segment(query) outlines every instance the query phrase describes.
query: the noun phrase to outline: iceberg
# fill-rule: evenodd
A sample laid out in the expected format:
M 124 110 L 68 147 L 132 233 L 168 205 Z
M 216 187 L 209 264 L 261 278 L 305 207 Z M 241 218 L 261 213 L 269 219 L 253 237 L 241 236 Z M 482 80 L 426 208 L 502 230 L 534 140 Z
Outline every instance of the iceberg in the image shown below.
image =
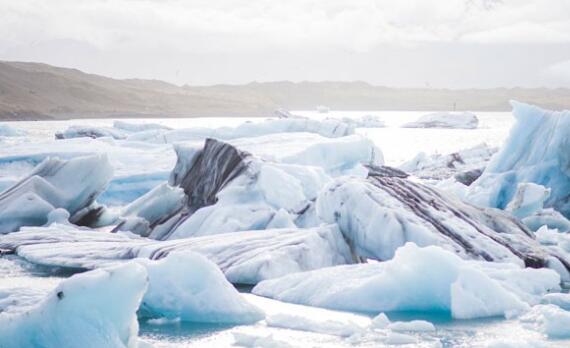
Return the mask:
M 385 123 L 379 116 L 375 115 L 368 114 L 363 116 L 359 119 L 356 119 L 356 124 L 355 126 L 359 128 L 382 128 L 387 127 Z
M 413 159 L 399 166 L 398 168 L 419 178 L 433 180 L 441 180 L 453 177 L 463 184 L 468 186 L 478 178 L 493 155 L 498 149 L 490 147 L 483 143 L 475 147 L 444 155 L 438 154 L 428 155 L 425 153 L 420 153 Z
M 0 137 L 15 137 L 24 136 L 28 133 L 27 132 L 23 130 L 14 128 L 7 124 L 0 123 Z
M 383 163 L 382 153 L 370 141 L 358 136 L 349 136 L 338 139 L 324 140 L 320 138 L 302 136 L 307 142 L 287 151 L 274 151 L 280 154 L 271 161 L 262 152 L 285 147 L 284 141 L 299 138 L 279 136 L 275 138 L 260 137 L 261 142 L 243 140 L 231 144 L 208 138 L 203 145 L 189 144 L 176 145 L 177 162 L 170 176 L 169 184 L 172 188 L 160 188 L 165 192 L 180 188 L 185 194 L 184 198 L 177 196 L 173 205 L 164 203 L 172 201 L 151 198 L 158 192 L 152 191 L 139 199 L 148 203 L 145 209 L 149 212 L 160 211 L 161 219 L 145 219 L 140 213 L 135 220 L 120 224 L 118 230 L 135 230 L 143 235 L 159 240 L 176 239 L 220 233 L 283 227 L 315 227 L 313 203 L 319 191 L 330 181 L 332 176 L 347 173 L 363 176 L 369 171 L 364 165 L 375 165 Z M 261 158 L 243 150 L 261 148 Z
M 320 193 L 316 202 L 317 216 L 326 223 L 337 223 L 339 227 L 355 254 L 362 258 L 370 258 L 383 261 L 391 259 L 395 254 L 397 249 L 407 242 L 413 242 L 420 246 L 437 245 L 455 253 L 463 258 L 501 262 L 509 262 L 528 267 L 546 267 L 555 264 L 562 263 L 566 269 L 570 269 L 570 263 L 566 255 L 544 248 L 534 239 L 534 235 L 521 223 L 508 214 L 500 210 L 479 208 L 466 203 L 433 187 L 421 184 L 400 176 L 392 176 L 387 172 L 383 173 L 371 171 L 368 178 L 341 177 L 331 182 Z
M 531 183 L 519 183 L 512 200 L 506 206 L 505 210 L 511 212 L 516 217 L 522 219 L 543 210 L 545 200 L 550 196 L 550 189 L 545 188 L 544 186 Z
M 74 139 L 50 140 L 35 142 L 23 142 L 6 146 L 0 148 L 0 175 L 13 182 L 17 182 L 30 173 L 34 167 L 49 157 L 56 157 L 65 160 L 98 154 L 105 155 L 113 168 L 113 177 L 107 188 L 98 199 L 100 203 L 110 206 L 117 206 L 128 204 L 161 183 L 165 182 L 176 161 L 176 157 L 171 144 L 154 144 L 116 140 L 109 138 L 72 138 Z
M 109 127 L 99 126 L 101 127 L 90 126 L 74 125 L 69 127 L 64 131 L 60 132 L 56 132 L 55 137 L 57 139 L 66 139 L 86 137 L 96 139 L 94 138 L 108 137 L 119 140 L 123 140 L 128 138 L 133 134 L 151 131 L 168 131 L 173 130 L 169 127 L 152 123 L 134 123 L 116 120 L 113 124 L 113 127 Z
M 129 231 L 142 236 L 147 237 L 155 226 L 159 225 L 169 218 L 169 214 L 180 210 L 186 205 L 186 197 L 182 188 L 170 186 L 166 182 L 152 189 L 146 194 L 140 197 L 125 207 L 120 214 L 121 218 L 120 223 L 113 229 L 116 231 Z
M 570 337 L 570 312 L 564 310 L 554 305 L 538 305 L 531 308 L 533 309 L 526 314 L 519 320 L 528 327 L 529 327 L 545 334 L 550 338 L 565 338 Z
M 479 120 L 476 115 L 470 112 L 455 113 L 451 112 L 435 112 L 437 113 L 432 113 L 421 116 L 418 120 L 403 125 L 402 128 L 442 128 L 465 129 L 474 129 L 478 127 Z
M 172 128 L 162 125 L 154 123 L 136 123 L 117 120 L 113 122 L 113 128 L 118 129 L 129 132 L 140 132 L 152 130 L 172 130 Z
M 233 346 L 241 347 L 262 348 L 290 348 L 294 347 L 287 342 L 275 339 L 272 334 L 264 335 L 253 333 L 233 332 L 232 334 L 234 339 Z
M 26 347 L 71 348 L 83 346 L 107 348 L 129 348 L 138 346 L 138 325 L 136 313 L 147 286 L 147 275 L 143 266 L 132 263 L 113 268 L 97 270 L 73 276 L 63 281 L 44 299 L 20 312 L 0 313 L 0 347 Z
M 351 117 L 346 117 L 338 118 L 328 117 L 324 120 L 334 120 L 343 122 L 348 124 L 355 128 L 385 128 L 386 126 L 385 122 L 378 117 L 379 116 L 373 115 L 368 114 L 363 116 L 355 118 Z
M 178 319 L 188 322 L 234 324 L 245 324 L 254 322 L 264 319 L 264 313 L 242 297 L 239 293 L 226 279 L 224 275 L 216 265 L 200 254 L 189 252 L 177 252 L 155 261 L 144 259 L 137 259 L 147 270 L 149 282 L 148 288 L 142 301 L 140 312 L 143 316 L 157 317 L 169 319 Z
M 262 136 L 250 139 L 246 138 L 229 140 L 228 143 L 265 161 L 288 164 L 320 167 L 332 176 L 351 174 L 363 170 L 359 167 L 363 164 L 383 165 L 384 160 L 382 151 L 369 139 L 360 135 L 350 135 L 338 138 L 328 138 L 314 134 L 306 133 L 286 133 L 267 136 Z
M 246 122 L 236 127 L 206 128 L 192 128 L 169 130 L 157 130 L 135 133 L 129 136 L 128 139 L 134 141 L 143 141 L 157 143 L 173 143 L 177 142 L 202 140 L 209 138 L 228 141 L 228 140 L 242 138 L 250 138 L 279 133 L 312 133 L 331 138 L 341 137 L 354 134 L 354 126 L 338 120 L 319 120 L 304 118 L 281 118 L 277 119 L 268 119 L 256 122 Z
M 109 137 L 115 139 L 127 139 L 127 134 L 119 129 L 116 129 L 108 127 L 77 126 L 76 126 L 71 126 L 63 132 L 55 132 L 55 139 L 66 139 L 86 137 L 87 138 L 92 138 Z
M 453 253 L 434 246 L 421 248 L 412 243 L 409 243 L 398 249 L 393 259 L 385 262 L 331 267 L 307 272 L 292 274 L 280 278 L 259 282 L 252 291 L 254 294 L 288 302 L 339 310 L 372 312 L 405 311 L 445 312 L 456 318 L 464 319 L 497 316 L 508 316 L 520 313 L 529 309 L 529 305 L 538 303 L 542 295 L 552 291 L 560 291 L 560 277 L 556 272 L 546 269 L 525 269 L 512 264 L 497 265 L 493 263 L 478 261 L 465 261 Z
M 218 265 L 229 281 L 238 284 L 255 284 L 262 280 L 276 278 L 287 274 L 354 262 L 350 251 L 336 225 L 321 226 L 309 229 L 300 229 L 296 228 L 259 231 L 248 231 L 165 241 L 159 241 L 139 237 L 131 233 L 109 233 L 87 229 L 79 229 L 73 226 L 55 224 L 48 227 L 33 227 L 25 228 L 20 232 L 12 233 L 0 239 L 0 249 L 13 252 L 35 264 L 64 267 L 75 269 L 91 269 L 111 266 L 137 258 L 161 259 L 174 252 L 195 252 L 203 255 Z
M 542 298 L 540 303 L 543 304 L 548 304 L 557 306 L 566 311 L 570 311 L 570 294 L 566 293 L 553 293 L 551 294 L 547 294 Z
M 16 231 L 23 226 L 40 226 L 47 223 L 49 213 L 59 208 L 67 210 L 71 216 L 70 221 L 74 223 L 87 225 L 93 222 L 101 214 L 102 209 L 93 205 L 97 196 L 103 191 L 111 178 L 113 170 L 105 154 L 81 157 L 68 160 L 62 160 L 55 158 L 48 158 L 35 167 L 29 175 L 11 187 L 0 193 L 0 234 Z
M 519 183 L 533 183 L 550 189 L 550 196 L 544 203 L 545 208 L 553 208 L 569 218 L 570 214 L 570 206 L 567 199 L 570 194 L 570 183 L 568 165 L 570 158 L 566 150 L 568 146 L 567 131 L 570 127 L 570 111 L 557 112 L 544 110 L 534 106 L 512 101 L 513 113 L 516 121 L 507 140 L 501 149 L 492 159 L 479 179 L 471 185 L 468 194 L 469 201 L 481 206 L 505 209 L 517 192 Z
M 311 307 L 277 301 L 249 294 L 244 294 L 244 297 L 253 304 L 265 310 L 266 314 L 265 323 L 268 328 L 279 328 L 345 337 L 363 333 L 370 328 L 371 322 L 370 318 L 364 315 L 329 310 L 321 308 Z
M 551 229 L 556 229 L 560 231 L 565 233 L 570 231 L 570 221 L 559 212 L 551 208 L 543 209 L 523 218 L 522 222 L 533 231 L 537 231 L 541 227 L 545 225 Z
M 391 330 L 400 332 L 404 331 L 413 332 L 433 332 L 436 330 L 434 325 L 428 321 L 420 320 L 414 320 L 407 322 L 393 322 L 386 327 Z

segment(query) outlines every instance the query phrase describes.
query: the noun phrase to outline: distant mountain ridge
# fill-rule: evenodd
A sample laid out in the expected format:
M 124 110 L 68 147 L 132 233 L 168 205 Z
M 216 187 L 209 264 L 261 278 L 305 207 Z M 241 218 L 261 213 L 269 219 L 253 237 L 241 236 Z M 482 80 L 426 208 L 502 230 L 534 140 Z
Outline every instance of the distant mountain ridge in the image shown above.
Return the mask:
M 210 116 L 270 116 L 277 107 L 291 110 L 314 109 L 316 105 L 325 105 L 334 110 L 450 110 L 497 111 L 510 110 L 509 100 L 514 99 L 552 109 L 570 109 L 570 89 L 519 88 L 473 89 L 456 90 L 411 88 L 394 88 L 374 86 L 364 82 L 281 82 L 251 83 L 243 85 L 179 86 L 156 80 L 130 79 L 121 80 L 82 72 L 74 69 L 56 67 L 40 63 L 0 62 L 0 120 L 124 117 L 187 117 Z

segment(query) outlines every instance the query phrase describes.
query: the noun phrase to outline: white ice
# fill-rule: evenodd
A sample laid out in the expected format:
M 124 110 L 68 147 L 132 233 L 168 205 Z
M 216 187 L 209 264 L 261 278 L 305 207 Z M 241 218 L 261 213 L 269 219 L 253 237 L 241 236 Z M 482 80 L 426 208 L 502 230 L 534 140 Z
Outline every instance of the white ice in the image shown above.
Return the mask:
M 479 120 L 476 115 L 470 112 L 455 113 L 449 112 L 435 112 L 437 113 L 432 113 L 421 116 L 418 120 L 403 125 L 404 128 L 443 128 L 466 129 L 474 129 L 478 127 Z
M 27 132 L 23 130 L 13 127 L 11 125 L 4 123 L 0 123 L 0 138 L 3 137 L 16 137 L 23 136 L 27 135 Z
M 97 348 L 136 348 L 138 344 L 138 324 L 136 318 L 136 312 L 147 286 L 146 270 L 141 266 L 134 263 L 113 268 L 102 269 L 73 276 L 63 281 L 43 300 L 19 313 L 0 313 L 0 347 L 34 347 L 57 348 L 72 348 L 85 346 Z
M 437 247 L 420 248 L 409 242 L 403 247 L 398 249 L 393 259 L 387 262 L 331 267 L 305 273 L 292 274 L 281 278 L 261 282 L 253 289 L 253 293 L 283 301 L 341 310 L 379 312 L 390 311 L 409 311 L 448 312 L 455 318 L 463 319 L 496 316 L 507 316 L 527 310 L 530 304 L 538 303 L 541 296 L 550 291 L 559 290 L 560 276 L 553 271 L 545 269 L 523 269 L 513 265 L 505 265 L 497 267 L 490 263 L 463 260 L 454 254 Z
M 431 179 L 440 180 L 449 178 L 458 173 L 479 170 L 483 170 L 492 156 L 498 150 L 483 143 L 477 146 L 448 154 L 435 154 L 429 155 L 422 151 L 412 159 L 402 164 L 398 168 L 417 177 L 424 179 Z
M 226 279 L 224 275 L 216 265 L 200 254 L 189 252 L 180 252 L 170 254 L 161 260 L 153 261 L 146 259 L 137 259 L 138 263 L 142 264 L 148 272 L 149 285 L 142 302 L 141 309 L 143 315 L 171 319 L 177 318 L 187 322 L 238 324 L 252 323 L 263 319 L 264 315 L 262 311 L 244 299 L 238 292 Z
M 570 184 L 568 168 L 570 157 L 566 149 L 568 142 L 568 129 L 570 129 L 570 111 L 555 112 L 541 109 L 538 107 L 512 101 L 513 113 L 517 121 L 503 147 L 492 159 L 481 177 L 470 186 L 468 197 L 470 201 L 479 205 L 504 209 L 515 195 L 520 183 L 534 183 L 550 189 L 551 193 L 544 205 L 548 208 L 553 207 L 564 215 L 568 215 L 570 211 L 567 201 L 567 197 L 570 192 Z
M 279 229 L 260 231 L 249 231 L 166 241 L 162 242 L 127 234 L 78 229 L 72 226 L 56 224 L 48 227 L 34 228 L 24 228 L 22 232 L 11 234 L 0 240 L 0 248 L 17 248 L 17 254 L 36 264 L 74 268 L 92 269 L 111 265 L 138 257 L 157 258 L 176 251 L 192 251 L 202 254 L 217 264 L 231 283 L 255 284 L 262 280 L 279 277 L 287 274 L 353 262 L 350 251 L 336 225 L 322 226 L 310 229 Z
M 570 337 L 570 312 L 562 309 L 560 307 L 553 305 L 538 305 L 534 307 L 520 319 L 522 323 L 526 324 L 527 327 L 532 328 L 547 335 L 550 338 L 565 338 Z
M 159 143 L 172 143 L 186 141 L 201 140 L 207 138 L 212 138 L 220 140 L 227 140 L 240 138 L 264 136 L 269 134 L 297 132 L 313 133 L 332 138 L 346 136 L 354 133 L 354 127 L 351 125 L 338 120 L 317 120 L 305 118 L 282 118 L 280 119 L 269 119 L 258 122 L 246 122 L 236 127 L 206 128 L 192 128 L 169 130 L 155 130 L 136 133 L 128 137 L 129 140 Z
M 0 193 L 0 233 L 6 233 L 18 230 L 21 226 L 40 226 L 48 222 L 48 215 L 56 209 L 66 209 L 70 215 L 80 214 L 94 203 L 95 199 L 105 188 L 112 176 L 113 169 L 105 155 L 92 155 L 94 156 L 79 157 L 65 161 L 55 158 L 49 158 L 40 163 L 29 175 L 11 187 Z
M 534 214 L 543 209 L 544 203 L 550 195 L 551 190 L 543 186 L 532 183 L 519 183 L 512 199 L 507 205 L 505 209 L 510 212 L 516 217 L 522 219 Z

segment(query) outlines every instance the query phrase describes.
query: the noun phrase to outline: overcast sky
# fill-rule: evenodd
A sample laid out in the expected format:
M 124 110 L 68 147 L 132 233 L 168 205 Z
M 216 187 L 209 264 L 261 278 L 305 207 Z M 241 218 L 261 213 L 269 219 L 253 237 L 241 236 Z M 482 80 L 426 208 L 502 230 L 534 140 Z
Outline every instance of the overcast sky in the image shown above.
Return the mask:
M 512 86 L 537 87 L 570 87 L 570 0 L 184 0 L 0 0 L 0 60 L 37 61 L 119 78 L 135 77 L 160 79 L 179 84 L 247 83 L 253 81 L 300 80 L 360 80 L 379 85 L 458 88 Z

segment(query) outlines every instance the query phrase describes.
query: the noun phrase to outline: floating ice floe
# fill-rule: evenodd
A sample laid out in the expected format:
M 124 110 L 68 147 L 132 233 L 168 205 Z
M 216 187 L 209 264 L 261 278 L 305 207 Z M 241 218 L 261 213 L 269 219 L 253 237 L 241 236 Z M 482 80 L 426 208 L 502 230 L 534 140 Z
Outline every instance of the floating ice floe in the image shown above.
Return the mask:
M 385 123 L 378 115 L 367 114 L 360 117 L 344 117 L 340 118 L 330 117 L 325 118 L 325 121 L 342 122 L 347 124 L 355 128 L 382 128 L 387 127 Z M 278 109 L 273 113 L 280 119 L 310 119 L 304 116 L 294 114 L 286 110 L 282 109 Z
M 0 137 L 11 137 L 24 136 L 28 133 L 27 132 L 23 130 L 15 128 L 9 125 L 4 123 L 0 123 Z
M 114 268 L 98 270 L 73 276 L 61 282 L 46 298 L 22 311 L 15 313 L 0 313 L 0 346 L 7 347 L 75 348 L 87 345 L 96 348 L 125 348 L 138 346 L 138 325 L 136 313 L 147 286 L 146 270 L 140 265 L 132 263 Z
M 522 219 L 523 223 L 533 231 L 537 231 L 541 227 L 545 225 L 551 229 L 556 229 L 562 232 L 570 232 L 570 221 L 559 212 L 551 208 L 547 208 L 538 211 L 532 214 L 527 216 Z
M 160 259 L 174 252 L 192 251 L 203 255 L 218 265 L 229 281 L 233 283 L 255 284 L 264 279 L 270 279 L 293 273 L 354 262 L 352 256 L 341 234 L 335 225 L 317 227 L 310 229 L 279 229 L 260 231 L 237 232 L 185 239 L 173 240 L 163 242 L 120 233 L 107 233 L 99 231 L 83 230 L 70 226 L 57 224 L 48 227 L 34 228 L 24 228 L 22 232 L 9 234 L 0 240 L 0 249 L 9 250 L 33 263 L 44 265 L 65 267 L 77 269 L 89 269 L 105 267 L 139 257 L 154 259 Z
M 285 151 L 269 160 L 264 152 L 283 146 L 282 141 L 292 138 L 277 136 L 276 139 L 261 137 L 262 142 L 235 141 L 234 145 L 208 138 L 203 145 L 179 145 L 175 147 L 178 159 L 168 181 L 171 188 L 162 186 L 148 193 L 128 207 L 117 230 L 129 230 L 158 240 L 183 238 L 229 232 L 284 227 L 313 226 L 317 224 L 314 214 L 313 202 L 321 188 L 331 180 L 331 176 L 343 173 L 350 173 L 363 176 L 368 172 L 364 164 L 383 164 L 382 152 L 369 141 L 359 136 L 351 136 L 323 141 L 313 137 L 303 146 Z M 252 148 L 261 158 L 243 150 Z M 144 207 L 147 213 L 134 212 Z M 255 151 L 255 146 L 264 149 Z M 166 195 L 170 192 L 178 192 L 173 195 Z M 159 198 L 165 194 L 165 200 Z
M 98 127 L 90 126 L 84 126 L 76 125 L 68 127 L 65 131 L 55 133 L 55 138 L 58 139 L 82 138 L 80 137 L 95 138 L 108 137 L 119 140 L 126 139 L 130 136 L 136 133 L 151 131 L 168 131 L 173 129 L 162 125 L 150 123 L 134 123 L 122 121 L 115 121 L 112 127 L 106 127 L 102 126 Z
M 566 216 L 570 216 L 570 206 L 567 199 L 570 194 L 570 182 L 568 166 L 570 159 L 568 148 L 568 129 L 570 129 L 570 111 L 557 112 L 544 110 L 537 107 L 512 101 L 513 114 L 516 119 L 516 123 L 501 150 L 493 157 L 480 178 L 471 185 L 468 194 L 470 201 L 478 205 L 505 209 L 517 192 L 520 183 L 534 183 L 545 187 L 551 190 L 550 197 L 543 203 L 546 208 L 554 208 Z
M 109 137 L 115 139 L 126 139 L 128 134 L 119 129 L 108 127 L 79 126 L 71 126 L 63 132 L 56 132 L 55 137 L 57 139 L 65 139 L 86 137 L 87 138 L 94 138 Z
M 168 175 L 177 160 L 170 144 L 152 144 L 105 138 L 74 138 L 70 139 L 20 143 L 0 148 L 0 175 L 13 182 L 17 182 L 30 173 L 34 167 L 49 157 L 56 157 L 65 160 L 97 154 L 106 155 L 113 169 L 113 177 L 106 191 L 101 194 L 98 202 L 108 205 L 123 205 L 132 201 L 159 184 L 168 180 Z
M 294 274 L 271 280 L 261 282 L 252 290 L 254 294 L 288 302 L 341 310 L 374 312 L 395 311 L 415 311 L 448 312 L 455 318 L 463 319 L 496 316 L 508 316 L 521 313 L 529 309 L 529 304 L 536 304 L 546 292 L 559 290 L 560 277 L 556 272 L 546 269 L 526 269 L 510 264 L 498 266 L 493 263 L 461 260 L 457 255 L 437 247 L 420 248 L 412 242 L 398 249 L 393 259 L 387 262 L 330 267 L 308 272 Z
M 479 120 L 476 115 L 470 112 L 455 113 L 453 112 L 435 112 L 437 113 L 432 113 L 421 116 L 418 120 L 403 125 L 402 128 L 442 128 L 465 129 L 474 129 L 478 127 Z
M 325 137 L 335 138 L 354 134 L 354 126 L 338 120 L 317 120 L 305 118 L 280 118 L 278 119 L 268 119 L 263 121 L 251 122 L 246 122 L 236 127 L 206 128 L 192 128 L 169 130 L 154 130 L 132 134 L 128 138 L 129 140 L 153 142 L 158 143 L 171 143 L 184 141 L 201 140 L 208 138 L 212 138 L 220 140 L 228 140 L 240 138 L 255 137 L 272 134 L 283 133 L 296 133 L 301 132 L 318 134 Z
M 182 252 L 180 253 L 172 253 L 162 259 L 154 261 L 146 259 L 138 259 L 137 262 L 143 265 L 147 270 L 149 282 L 148 288 L 144 296 L 139 312 L 144 316 L 174 319 L 190 322 L 236 324 L 243 324 L 252 323 L 263 319 L 264 315 L 262 311 L 244 299 L 239 293 L 226 279 L 224 275 L 217 266 L 202 255 L 190 252 Z
M 536 330 L 545 334 L 550 338 L 565 338 L 570 337 L 570 312 L 562 309 L 560 307 L 553 305 L 538 305 L 534 307 L 519 320 L 528 327 Z
M 343 117 L 339 119 L 330 117 L 325 120 L 339 120 L 343 122 L 351 125 L 355 128 L 382 128 L 386 127 L 385 122 L 379 117 L 375 115 L 365 115 L 357 118 L 347 117 Z
M 394 256 L 396 249 L 408 242 L 413 242 L 420 246 L 437 245 L 451 251 L 464 258 L 501 262 L 510 262 L 529 267 L 543 267 L 550 266 L 560 269 L 560 263 L 566 269 L 570 269 L 570 262 L 567 255 L 542 247 L 526 227 L 507 213 L 496 209 L 483 209 L 468 204 L 451 195 L 446 194 L 433 187 L 414 182 L 400 176 L 393 176 L 389 173 L 376 173 L 371 170 L 369 178 L 342 177 L 333 181 L 321 191 L 316 202 L 317 216 L 323 221 L 337 224 L 357 256 L 381 260 L 389 260 Z
M 392 331 L 405 332 L 431 332 L 436 331 L 435 326 L 431 323 L 427 321 L 421 320 L 413 320 L 408 322 L 404 322 L 400 321 L 391 323 L 386 327 Z
M 506 206 L 505 210 L 511 212 L 516 217 L 521 219 L 529 216 L 542 210 L 544 206 L 544 203 L 550 195 L 550 189 L 545 188 L 544 186 L 531 183 L 518 183 L 516 191 L 511 201 Z
M 0 193 L 0 234 L 16 231 L 23 226 L 40 226 L 48 222 L 48 215 L 57 208 L 68 210 L 72 222 L 80 224 L 88 224 L 101 213 L 101 209 L 93 206 L 96 198 L 105 188 L 112 176 L 113 171 L 105 154 L 84 157 L 80 157 L 66 161 L 55 158 L 49 158 L 40 163 L 29 175 L 4 191 Z
M 153 130 L 171 130 L 172 128 L 162 125 L 154 123 L 136 123 L 117 120 L 113 122 L 113 128 L 118 129 L 129 132 L 139 132 Z
M 446 155 L 436 154 L 430 156 L 423 152 L 419 154 L 411 160 L 399 166 L 400 169 L 417 177 L 422 179 L 439 180 L 447 179 L 453 177 L 461 183 L 468 186 L 478 178 L 493 155 L 498 149 L 492 148 L 483 143 L 475 147 L 463 150 Z
M 554 305 L 559 307 L 564 310 L 569 311 L 570 311 L 570 294 L 566 293 L 550 293 L 552 294 L 547 294 L 543 296 L 540 303 L 543 304 Z

